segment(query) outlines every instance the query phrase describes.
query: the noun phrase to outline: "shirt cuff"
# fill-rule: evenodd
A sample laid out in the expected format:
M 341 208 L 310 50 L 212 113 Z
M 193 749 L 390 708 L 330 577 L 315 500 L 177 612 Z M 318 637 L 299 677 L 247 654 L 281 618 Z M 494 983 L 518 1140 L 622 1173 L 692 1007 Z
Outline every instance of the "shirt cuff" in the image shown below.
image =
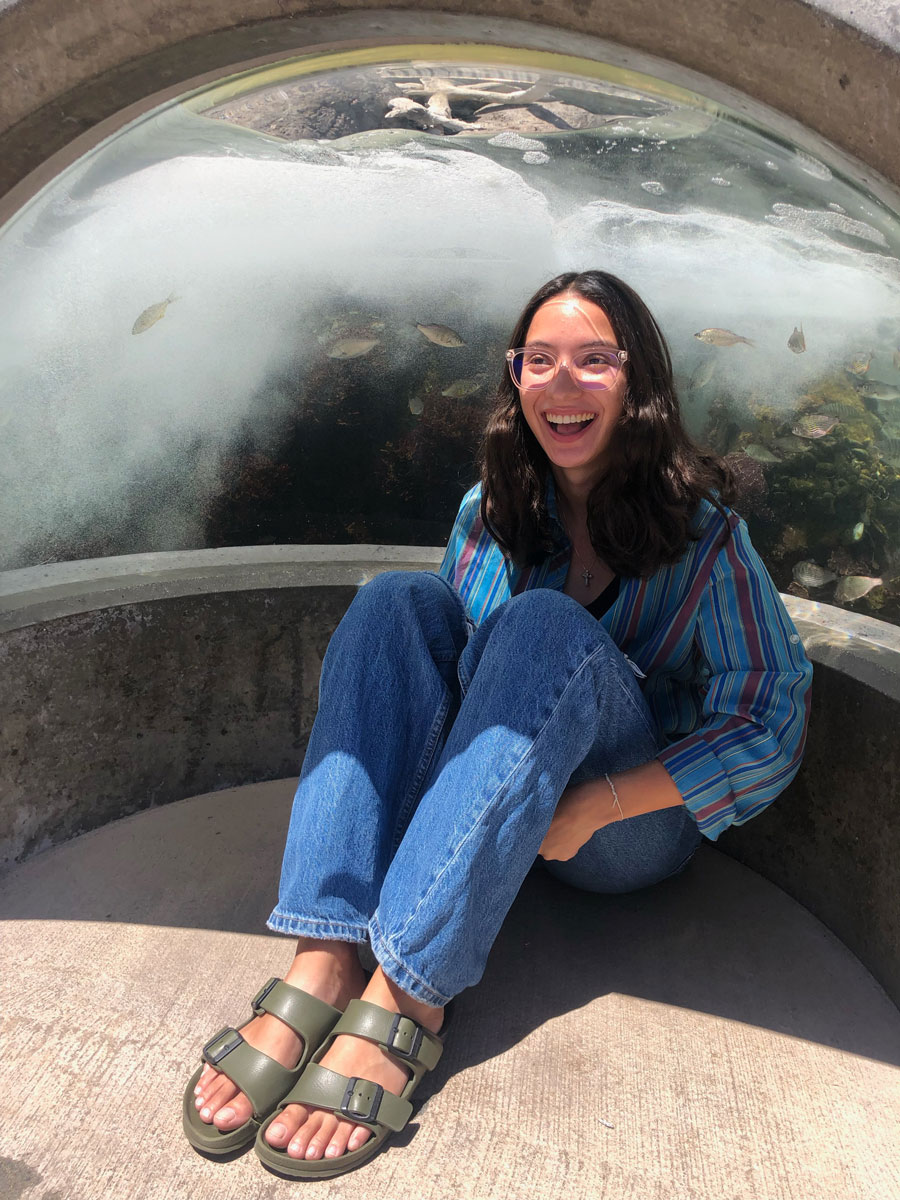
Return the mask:
M 660 751 L 656 757 L 669 773 L 703 835 L 714 841 L 737 817 L 735 800 L 728 777 L 715 753 L 709 748 L 701 734 L 693 734 Z

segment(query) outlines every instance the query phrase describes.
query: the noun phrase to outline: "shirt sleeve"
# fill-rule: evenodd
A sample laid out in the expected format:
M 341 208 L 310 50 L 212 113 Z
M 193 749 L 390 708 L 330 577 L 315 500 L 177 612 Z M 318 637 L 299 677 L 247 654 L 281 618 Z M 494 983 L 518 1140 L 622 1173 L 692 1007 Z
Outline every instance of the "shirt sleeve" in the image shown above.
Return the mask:
M 438 574 L 459 590 L 461 586 L 471 552 L 470 536 L 476 521 L 480 514 L 480 503 L 481 491 L 480 484 L 476 484 L 464 495 L 454 522 Z
M 772 579 L 750 541 L 745 522 L 740 520 L 718 555 L 699 604 L 693 643 L 709 669 L 700 725 L 694 732 L 667 747 L 657 756 L 669 772 L 703 834 L 714 841 L 730 824 L 743 824 L 764 809 L 789 784 L 798 771 L 805 746 L 808 723 L 812 666 Z

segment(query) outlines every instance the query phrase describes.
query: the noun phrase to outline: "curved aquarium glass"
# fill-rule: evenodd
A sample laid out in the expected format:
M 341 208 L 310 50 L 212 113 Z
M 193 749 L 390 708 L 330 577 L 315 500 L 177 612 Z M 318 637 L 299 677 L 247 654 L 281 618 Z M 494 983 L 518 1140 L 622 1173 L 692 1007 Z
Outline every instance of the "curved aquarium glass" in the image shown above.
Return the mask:
M 637 72 L 551 54 L 469 45 L 369 49 L 325 57 L 303 56 L 235 76 L 161 106 L 106 140 L 58 177 L 0 230 L 0 569 L 121 553 L 268 543 L 444 543 L 462 493 L 474 480 L 475 451 L 513 320 L 534 287 L 561 270 L 600 267 L 621 275 L 645 297 L 670 340 L 687 428 L 731 463 L 754 540 L 781 590 L 900 620 L 900 218 L 837 167 L 697 95 Z

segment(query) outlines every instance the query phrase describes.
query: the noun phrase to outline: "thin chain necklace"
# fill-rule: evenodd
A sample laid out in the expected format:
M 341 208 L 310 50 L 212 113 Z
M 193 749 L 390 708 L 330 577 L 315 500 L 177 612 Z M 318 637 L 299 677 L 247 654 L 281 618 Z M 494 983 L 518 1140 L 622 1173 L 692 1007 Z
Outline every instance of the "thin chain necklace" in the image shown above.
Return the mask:
M 592 580 L 594 577 L 592 573 L 584 562 L 577 550 L 574 539 L 569 531 L 565 520 L 563 520 L 563 525 L 572 545 L 572 548 L 583 568 L 581 577 L 584 583 L 585 587 L 589 588 Z

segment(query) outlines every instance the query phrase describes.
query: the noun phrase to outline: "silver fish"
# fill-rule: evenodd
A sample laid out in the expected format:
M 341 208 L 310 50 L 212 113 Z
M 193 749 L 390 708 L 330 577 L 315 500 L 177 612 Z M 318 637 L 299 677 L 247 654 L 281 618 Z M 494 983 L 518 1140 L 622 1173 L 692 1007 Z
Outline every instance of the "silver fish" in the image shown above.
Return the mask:
M 437 345 L 448 348 L 453 348 L 465 345 L 464 341 L 455 331 L 444 325 L 438 324 L 426 324 L 416 323 L 416 327 L 428 340 Z
M 792 334 L 789 338 L 787 344 L 789 349 L 798 354 L 805 352 L 806 348 L 805 339 L 801 323 L 799 329 L 795 327 Z
M 782 461 L 766 447 L 760 444 L 748 444 L 743 447 L 744 453 L 756 461 L 769 464 Z
M 424 404 L 421 399 L 414 397 L 408 401 L 409 412 L 416 416 L 421 415 L 424 409 Z
M 782 453 L 793 454 L 809 450 L 808 441 L 793 434 L 783 436 L 773 439 L 775 445 Z
M 836 574 L 822 567 L 810 560 L 805 560 L 795 564 L 792 570 L 793 579 L 802 586 L 808 589 L 818 589 L 833 581 L 837 578 Z
M 715 327 L 709 327 L 693 335 L 699 340 L 709 345 L 722 346 L 731 346 L 741 342 L 752 346 L 756 345 L 753 341 L 729 330 Z
M 132 328 L 132 334 L 137 335 L 147 330 L 165 315 L 167 307 L 178 298 L 174 293 L 165 300 L 151 305 L 142 311 L 136 319 Z
M 448 398 L 461 399 L 466 398 L 478 392 L 483 386 L 482 381 L 478 378 L 468 378 L 456 380 L 441 392 L 441 395 Z
M 327 351 L 327 356 L 333 359 L 344 360 L 362 356 L 370 352 L 378 344 L 378 339 L 366 338 L 341 338 L 334 342 Z
M 792 428 L 792 432 L 798 436 L 810 439 L 815 439 L 828 435 L 836 425 L 840 423 L 837 417 L 828 415 L 807 414 L 801 417 Z
M 862 598 L 875 588 L 881 586 L 883 582 L 882 578 L 848 575 L 840 579 L 835 590 L 834 598 L 837 603 L 852 603 Z
M 703 360 L 695 370 L 690 381 L 690 387 L 695 390 L 700 390 L 708 384 L 714 375 L 716 366 L 716 362 L 714 357 L 708 357 Z
M 865 529 L 865 525 L 863 521 L 859 521 L 853 528 L 851 534 L 853 541 L 859 541 L 862 537 Z
M 859 394 L 871 399 L 884 401 L 900 399 L 900 388 L 881 381 L 873 380 L 861 384 L 856 389 Z

